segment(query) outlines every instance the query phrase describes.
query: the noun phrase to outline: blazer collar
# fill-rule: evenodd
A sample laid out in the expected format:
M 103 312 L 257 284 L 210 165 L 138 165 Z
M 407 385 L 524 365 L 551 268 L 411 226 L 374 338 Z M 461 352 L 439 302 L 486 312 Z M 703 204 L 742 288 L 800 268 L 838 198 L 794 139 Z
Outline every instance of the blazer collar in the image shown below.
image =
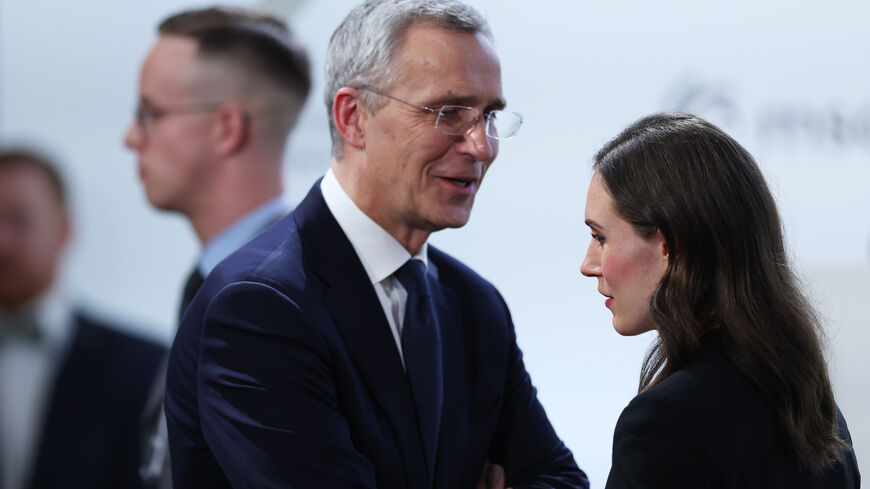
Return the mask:
M 398 441 L 400 452 L 405 459 L 406 475 L 412 485 L 425 485 L 426 466 L 410 387 L 388 323 L 376 294 L 359 258 L 324 201 L 319 179 L 293 214 L 303 246 L 303 252 L 313 271 L 325 285 L 323 301 L 343 339 L 346 348 L 362 380 L 372 397 L 391 421 L 394 435 Z
M 444 384 L 444 395 L 438 449 L 436 460 L 435 487 L 453 487 L 461 476 L 462 463 L 465 459 L 464 451 L 467 446 L 468 428 L 468 406 L 467 377 L 461 315 L 458 299 L 454 291 L 437 280 L 438 274 L 437 263 L 430 259 L 430 270 L 428 274 L 430 281 L 430 288 L 435 305 L 441 337 Z

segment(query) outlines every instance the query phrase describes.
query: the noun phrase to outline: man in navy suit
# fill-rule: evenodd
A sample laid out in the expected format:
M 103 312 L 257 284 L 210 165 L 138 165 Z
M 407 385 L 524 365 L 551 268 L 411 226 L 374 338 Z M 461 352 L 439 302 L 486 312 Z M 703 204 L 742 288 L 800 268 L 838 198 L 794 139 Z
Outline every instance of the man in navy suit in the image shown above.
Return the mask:
M 333 159 L 331 167 L 295 211 L 228 258 L 211 273 L 183 319 L 170 355 L 166 407 L 175 487 L 425 488 L 520 487 L 589 487 L 585 476 L 551 427 L 525 369 L 507 307 L 495 288 L 467 267 L 426 243 L 432 231 L 465 225 L 482 178 L 496 156 L 499 142 L 517 132 L 522 117 L 504 110 L 500 66 L 485 19 L 471 7 L 456 1 L 412 0 L 374 0 L 354 8 L 332 36 L 326 63 L 326 101 L 332 125 Z
M 139 172 L 148 201 L 156 208 L 182 214 L 190 223 L 203 248 L 184 286 L 179 312 L 183 313 L 210 271 L 232 252 L 290 211 L 290 202 L 284 191 L 284 156 L 288 139 L 310 90 L 309 60 L 306 51 L 283 20 L 259 11 L 224 7 L 213 7 L 182 11 L 165 18 L 158 27 L 159 36 L 142 65 L 137 113 L 125 136 L 125 144 L 137 153 Z M 146 404 L 142 426 L 143 457 L 140 472 L 147 489 L 172 489 L 163 406 L 166 360 Z
M 63 252 L 69 240 L 71 228 L 65 188 L 54 166 L 45 158 L 30 151 L 0 151 L 0 487 L 5 489 L 48 488 L 140 488 L 137 469 L 139 457 L 138 426 L 143 405 L 160 359 L 166 354 L 164 347 L 125 332 L 80 310 L 67 296 L 59 278 Z

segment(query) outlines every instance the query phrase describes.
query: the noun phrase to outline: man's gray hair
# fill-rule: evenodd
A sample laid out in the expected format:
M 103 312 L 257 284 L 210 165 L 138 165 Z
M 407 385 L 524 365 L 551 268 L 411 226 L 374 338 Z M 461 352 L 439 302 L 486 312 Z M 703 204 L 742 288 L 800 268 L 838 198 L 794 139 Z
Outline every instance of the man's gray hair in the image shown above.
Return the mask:
M 332 106 L 335 95 L 343 87 L 359 88 L 367 86 L 386 91 L 400 74 L 396 72 L 393 60 L 405 30 L 413 23 L 424 23 L 454 31 L 475 34 L 480 33 L 492 41 L 492 35 L 486 20 L 476 9 L 460 1 L 454 0 L 368 0 L 353 9 L 336 29 L 330 40 L 324 71 L 324 97 L 329 119 L 333 156 L 340 156 L 342 139 L 335 127 L 332 115 Z M 372 94 L 365 92 L 360 97 L 370 111 L 375 112 L 385 101 L 376 101 Z

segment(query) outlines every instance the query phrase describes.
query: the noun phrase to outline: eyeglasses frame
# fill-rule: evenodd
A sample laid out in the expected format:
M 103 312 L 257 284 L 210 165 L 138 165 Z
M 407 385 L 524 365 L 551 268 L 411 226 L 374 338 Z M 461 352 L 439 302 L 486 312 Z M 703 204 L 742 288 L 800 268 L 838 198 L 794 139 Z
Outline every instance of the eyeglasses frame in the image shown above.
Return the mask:
M 471 133 L 480 121 L 482 112 L 477 108 L 465 106 L 448 104 L 435 108 L 430 107 L 413 103 L 371 88 L 367 86 L 361 86 L 357 90 L 364 90 L 396 101 L 431 113 L 436 115 L 435 128 L 444 134 L 456 136 L 465 136 Z M 476 115 L 468 129 L 463 133 L 457 133 L 448 131 L 438 126 L 444 107 L 453 107 L 475 111 Z M 486 122 L 484 126 L 484 132 L 487 137 L 498 140 L 505 140 L 513 138 L 519 130 L 519 126 L 510 136 L 502 137 L 489 135 L 488 131 L 489 119 L 493 113 L 498 112 L 510 113 L 518 117 L 520 126 L 522 125 L 523 119 L 522 115 L 516 112 L 501 110 L 495 110 L 483 115 Z

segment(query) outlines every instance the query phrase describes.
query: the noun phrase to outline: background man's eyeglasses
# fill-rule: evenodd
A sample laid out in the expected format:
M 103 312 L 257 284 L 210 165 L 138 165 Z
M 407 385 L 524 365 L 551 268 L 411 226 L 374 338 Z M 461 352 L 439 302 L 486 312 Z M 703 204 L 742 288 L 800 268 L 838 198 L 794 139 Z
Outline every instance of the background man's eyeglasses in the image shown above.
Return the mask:
M 195 105 L 186 107 L 168 108 L 161 109 L 149 106 L 143 101 L 140 100 L 135 111 L 135 120 L 138 128 L 147 134 L 149 126 L 161 118 L 172 115 L 199 113 L 206 113 L 214 110 L 220 105 L 216 103 Z

